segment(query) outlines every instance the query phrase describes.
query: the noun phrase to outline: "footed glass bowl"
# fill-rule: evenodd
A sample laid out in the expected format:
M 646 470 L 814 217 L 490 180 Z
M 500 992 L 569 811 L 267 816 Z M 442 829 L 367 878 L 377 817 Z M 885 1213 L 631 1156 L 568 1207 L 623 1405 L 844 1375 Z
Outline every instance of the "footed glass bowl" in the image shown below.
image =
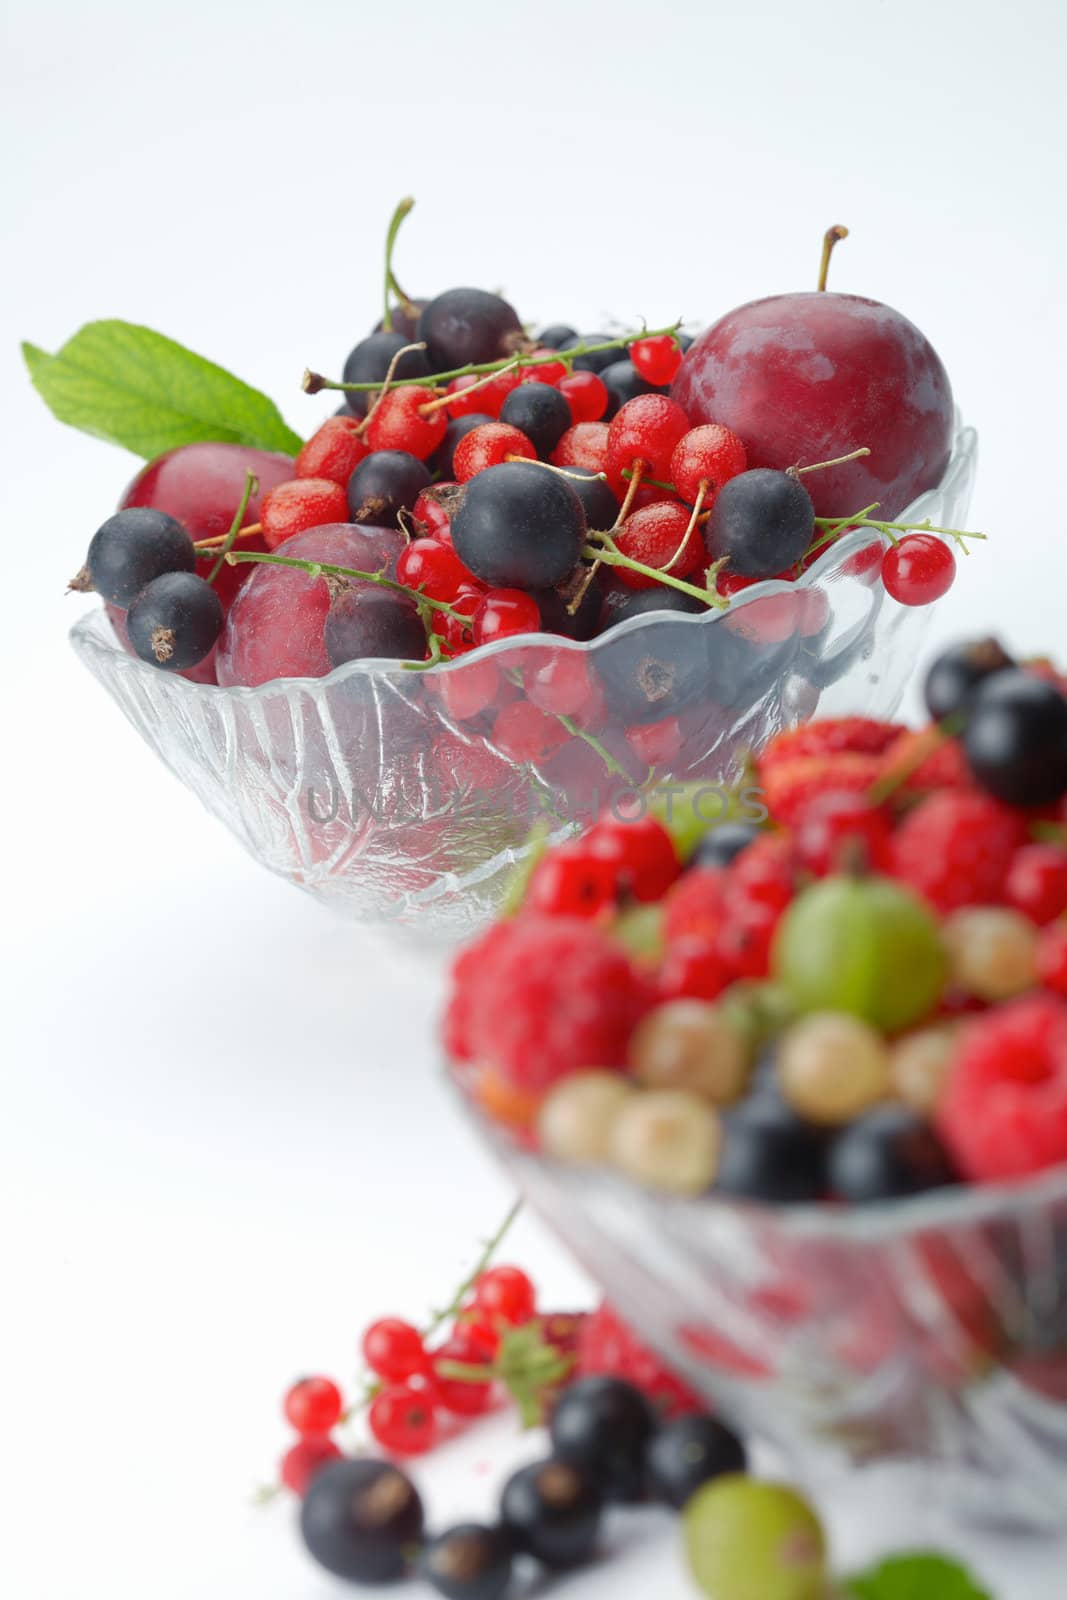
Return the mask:
M 72 630 L 73 647 L 155 751 L 262 864 L 355 919 L 442 938 L 464 936 L 494 911 L 538 821 L 554 832 L 587 821 L 635 785 L 698 780 L 717 785 L 736 768 L 738 754 L 814 713 L 892 716 L 910 675 L 932 608 L 905 609 L 889 599 L 880 580 L 881 537 L 870 529 L 850 531 L 793 584 L 770 580 L 746 589 L 725 612 L 651 614 L 631 619 L 587 644 L 541 634 L 502 642 L 423 673 L 392 662 L 352 661 L 320 679 L 278 679 L 253 688 L 219 688 L 158 671 L 122 649 L 103 610 L 87 613 Z M 960 427 L 944 480 L 909 508 L 904 519 L 960 528 L 966 516 L 975 470 L 975 431 Z
M 532 1205 L 600 1284 L 624 1317 L 687 1381 L 745 1427 L 782 1448 L 819 1492 L 829 1493 L 840 1470 L 902 1461 L 928 1470 L 916 1489 L 948 1514 L 1061 1534 L 1067 1523 L 1067 1169 L 1016 1186 L 942 1189 L 913 1200 L 852 1208 L 823 1205 L 772 1207 L 714 1198 L 685 1200 L 649 1192 L 603 1171 L 564 1167 L 518 1148 L 487 1124 L 488 1136 Z

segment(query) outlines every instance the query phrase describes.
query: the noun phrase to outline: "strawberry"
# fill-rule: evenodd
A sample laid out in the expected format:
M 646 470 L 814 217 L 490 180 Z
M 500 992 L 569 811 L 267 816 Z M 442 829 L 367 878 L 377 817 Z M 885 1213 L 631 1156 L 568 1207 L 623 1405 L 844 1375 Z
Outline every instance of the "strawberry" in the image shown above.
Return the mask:
M 873 787 L 882 774 L 882 761 L 878 753 L 844 752 L 836 755 L 816 754 L 796 756 L 788 760 L 775 761 L 768 767 L 762 759 L 758 768 L 764 803 L 774 821 L 790 827 L 802 811 L 817 797 L 830 790 L 837 792 L 864 793 Z
M 902 725 L 855 716 L 811 722 L 780 733 L 773 738 L 759 755 L 759 768 L 763 775 L 772 767 L 803 758 L 834 757 L 844 754 L 881 756 L 904 730 Z

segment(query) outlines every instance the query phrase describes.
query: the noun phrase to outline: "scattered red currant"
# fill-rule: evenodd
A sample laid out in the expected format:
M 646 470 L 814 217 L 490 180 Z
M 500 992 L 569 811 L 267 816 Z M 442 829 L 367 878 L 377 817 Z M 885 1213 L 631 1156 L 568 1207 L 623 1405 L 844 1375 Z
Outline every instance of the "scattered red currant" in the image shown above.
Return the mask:
M 433 1448 L 439 1434 L 431 1391 L 426 1388 L 417 1388 L 410 1384 L 399 1384 L 385 1389 L 374 1398 L 368 1412 L 368 1426 L 376 1441 L 392 1455 L 413 1456 L 426 1453 Z
M 362 1341 L 362 1353 L 367 1366 L 378 1376 L 390 1382 L 400 1382 L 427 1370 L 428 1359 L 422 1336 L 414 1326 L 398 1318 L 385 1318 L 377 1321 L 367 1328 Z
M 474 648 L 473 618 L 479 607 L 485 592 L 484 588 L 466 585 L 448 601 L 455 615 L 445 615 L 436 620 L 435 627 L 452 655 L 463 654 Z
M 490 1381 L 482 1382 L 447 1378 L 440 1372 L 441 1365 L 451 1363 L 467 1367 L 484 1368 L 492 1363 L 495 1354 L 468 1330 L 454 1335 L 433 1353 L 433 1382 L 435 1395 L 443 1408 L 460 1416 L 478 1416 L 488 1410 L 493 1403 L 493 1387 Z
M 282 1484 L 298 1497 L 303 1498 L 310 1482 L 320 1468 L 331 1462 L 342 1458 L 342 1451 L 328 1435 L 309 1434 L 299 1439 L 286 1453 L 282 1459 L 279 1474 Z
M 574 715 L 593 697 L 594 683 L 587 656 L 575 650 L 560 650 L 555 651 L 526 674 L 526 689 L 529 699 L 543 711 L 558 715 Z
M 284 1413 L 291 1426 L 301 1434 L 327 1434 L 340 1420 L 343 1410 L 343 1400 L 340 1390 L 332 1380 L 321 1376 L 312 1376 L 300 1380 L 291 1387 L 284 1398 Z
M 537 632 L 541 626 L 540 610 L 536 600 L 524 591 L 515 589 L 490 589 L 483 597 L 472 619 L 473 640 L 476 646 L 488 644 L 498 639 Z
M 440 482 L 418 496 L 412 509 L 411 515 L 420 536 L 435 539 L 441 544 L 451 545 L 451 517 L 441 499 L 442 491 L 458 490 L 458 485 L 446 482 Z
M 493 661 L 473 661 L 465 664 L 463 669 L 434 676 L 431 681 L 447 712 L 455 721 L 470 720 L 492 705 L 497 698 L 501 685 L 499 670 Z
M 647 382 L 656 386 L 663 386 L 671 383 L 681 365 L 682 353 L 674 337 L 668 333 L 638 340 L 630 345 L 629 357 L 640 376 Z
M 600 421 L 578 422 L 563 435 L 551 456 L 551 460 L 556 466 L 581 468 L 593 472 L 600 472 L 606 469 L 607 459 L 609 424 Z
M 494 722 L 493 741 L 504 755 L 519 763 L 542 759 L 560 746 L 569 736 L 567 730 L 558 719 L 526 700 L 518 700 L 502 708 Z
M 882 563 L 882 574 L 887 592 L 902 605 L 921 606 L 932 603 L 944 595 L 952 585 L 956 571 L 956 558 L 949 545 L 933 534 L 917 533 L 906 536 L 886 551 Z
M 520 383 L 539 382 L 551 386 L 557 386 L 568 374 L 570 370 L 566 362 L 559 360 L 545 360 L 536 365 L 531 365 L 518 369 L 519 373 Z M 546 349 L 538 348 L 531 352 L 531 357 L 538 358 L 549 356 L 554 353 Z
M 453 470 L 458 481 L 463 484 L 486 469 L 503 463 L 510 456 L 521 456 L 528 460 L 537 460 L 537 453 L 532 443 L 522 431 L 508 424 L 496 422 L 479 426 L 466 435 L 457 445 L 453 459 Z
M 497 1319 L 512 1327 L 521 1326 L 532 1319 L 536 1311 L 536 1290 L 529 1276 L 517 1267 L 502 1265 L 483 1272 L 475 1284 L 474 1303 L 488 1318 L 492 1325 Z
M 519 372 L 513 369 L 497 374 L 489 383 L 480 383 L 476 375 L 470 374 L 451 380 L 447 386 L 447 392 L 452 396 L 447 409 L 453 417 L 477 414 L 497 416 L 508 394 L 520 384 Z
M 676 502 L 663 501 L 645 507 L 631 514 L 614 537 L 620 552 L 646 566 L 670 572 L 680 578 L 685 578 L 696 571 L 707 558 L 701 531 L 695 524 L 690 528 L 691 514 L 687 508 Z M 614 569 L 620 582 L 631 589 L 644 589 L 658 587 L 658 579 L 640 572 L 621 566 Z

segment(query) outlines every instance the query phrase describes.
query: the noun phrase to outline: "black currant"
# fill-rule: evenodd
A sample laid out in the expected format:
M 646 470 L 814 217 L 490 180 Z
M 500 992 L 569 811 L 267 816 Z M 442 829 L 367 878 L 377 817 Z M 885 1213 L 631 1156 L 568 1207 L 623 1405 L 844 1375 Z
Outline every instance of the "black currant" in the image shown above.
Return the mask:
M 604 415 L 604 420 L 610 420 L 621 407 L 631 399 L 643 394 L 668 392 L 666 388 L 659 388 L 644 380 L 627 356 L 612 362 L 600 370 L 599 375 L 608 390 L 609 402 Z
M 430 471 L 424 463 L 408 452 L 397 450 L 384 450 L 372 453 L 359 463 L 350 477 L 347 490 L 349 510 L 353 521 L 386 527 L 398 527 L 398 513 L 402 510 L 411 510 L 418 496 L 432 482 Z
M 576 357 L 572 363 L 572 370 L 582 370 L 600 374 L 604 368 L 617 361 L 624 352 L 617 344 L 608 349 Z M 588 334 L 573 334 L 561 343 L 557 348 L 564 350 L 572 349 L 580 344 L 598 345 L 610 342 L 615 336 L 601 332 Z
M 567 347 L 577 341 L 579 336 L 569 325 L 556 324 L 544 329 L 537 337 L 537 345 L 546 349 L 559 349 Z
M 594 1555 L 602 1511 L 602 1499 L 589 1474 L 576 1464 L 552 1457 L 517 1471 L 507 1482 L 501 1495 L 501 1520 L 516 1549 L 534 1557 L 547 1567 L 559 1570 L 583 1564 Z
M 394 357 L 413 341 L 401 331 L 386 332 L 376 331 L 358 343 L 351 351 L 345 362 L 342 376 L 345 382 L 376 383 L 384 382 Z M 426 352 L 421 350 L 408 350 L 398 361 L 393 378 L 416 379 L 429 376 L 432 370 Z M 346 404 L 353 413 L 360 416 L 364 415 L 373 396 L 367 392 L 353 391 L 346 394 Z
M 730 572 L 750 577 L 771 577 L 793 566 L 805 554 L 814 536 L 814 510 L 810 495 L 795 476 L 763 467 L 748 470 L 725 483 L 716 495 L 709 520 L 705 528 L 705 540 L 712 562 L 727 558 Z
M 540 608 L 543 631 L 582 641 L 592 639 L 599 630 L 603 599 L 601 589 L 596 577 L 585 583 L 588 571 L 587 567 L 579 566 L 573 579 L 559 588 L 535 591 L 534 596 Z M 573 615 L 569 609 L 578 585 L 584 584 L 582 597 Z
M 709 1415 L 694 1415 L 681 1418 L 661 1428 L 650 1441 L 645 1457 L 650 1490 L 656 1499 L 678 1510 L 682 1510 L 695 1492 L 706 1483 L 721 1475 L 745 1472 L 747 1464 L 746 1448 L 738 1436 L 722 1423 Z
M 619 508 L 619 502 L 605 478 L 589 469 L 567 467 L 566 480 L 577 495 L 585 510 L 587 528 L 608 531 L 615 525 Z
M 770 1087 L 729 1110 L 723 1118 L 723 1141 L 715 1187 L 716 1193 L 777 1203 L 815 1201 L 826 1192 L 826 1140 L 821 1131 L 802 1121 Z
M 655 1417 L 645 1396 L 631 1384 L 609 1377 L 590 1377 L 570 1385 L 559 1398 L 550 1422 L 550 1436 L 556 1456 L 584 1467 L 606 1500 L 632 1502 L 644 1498 L 644 1452 L 655 1430 Z
M 678 329 L 674 335 L 677 344 L 679 349 L 683 355 L 691 348 L 694 342 L 694 336 Z
M 510 1538 L 503 1528 L 474 1524 L 462 1524 L 448 1530 L 427 1543 L 419 1562 L 419 1573 L 445 1600 L 501 1600 L 510 1583 L 513 1561 L 513 1550 Z
M 523 343 L 523 329 L 517 313 L 510 304 L 497 295 L 475 288 L 455 288 L 438 295 L 425 306 L 419 318 L 418 337 L 427 343 L 432 372 L 441 372 L 471 364 L 490 362 L 513 354 Z
M 406 343 L 411 343 L 418 339 L 418 319 L 428 303 L 426 299 L 417 299 L 409 302 L 396 304 L 391 307 L 392 331 L 403 336 Z M 377 333 L 384 331 L 382 318 L 379 320 L 372 332 Z
M 733 821 L 725 821 L 712 827 L 700 840 L 691 858 L 691 865 L 726 867 L 764 832 L 758 824 Z
M 423 1508 L 417 1492 L 406 1476 L 391 1464 L 366 1458 L 336 1461 L 319 1469 L 311 1480 L 302 1506 L 300 1524 L 305 1545 L 314 1559 L 335 1576 L 366 1585 L 381 1584 L 397 1580 L 408 1570 L 408 1550 L 419 1542 L 423 1529 Z
M 540 456 L 547 457 L 572 425 L 572 413 L 566 398 L 559 390 L 547 384 L 531 381 L 522 383 L 506 396 L 500 412 L 500 421 L 516 427 L 526 434 Z
M 598 649 L 597 660 L 611 708 L 628 722 L 648 722 L 670 717 L 710 692 L 706 634 L 718 631 L 714 625 L 697 626 L 674 616 L 649 617 L 642 626 L 616 632 L 613 626 L 603 646 Z
M 996 640 L 989 638 L 981 641 L 954 646 L 946 650 L 935 659 L 927 673 L 924 686 L 924 698 L 927 710 L 934 721 L 939 722 L 963 710 L 979 685 L 992 675 L 1015 664 Z
M 907 1196 L 958 1181 L 948 1154 L 930 1123 L 908 1107 L 884 1106 L 865 1115 L 838 1133 L 830 1149 L 828 1166 L 829 1186 L 836 1196 L 853 1204 Z
M 1067 792 L 1067 700 L 1055 686 L 1023 670 L 1012 667 L 993 674 L 977 687 L 969 706 L 967 724 L 962 737 L 964 751 L 973 776 L 986 791 L 1012 806 L 1033 807 L 1051 804 Z
M 426 655 L 426 632 L 415 605 L 402 596 L 366 583 L 343 589 L 333 598 L 324 628 L 324 643 L 331 668 L 351 660 L 364 658 L 421 661 Z
M 673 612 L 696 615 L 707 611 L 708 607 L 695 597 L 664 585 L 639 590 L 616 589 L 609 592 L 605 599 L 603 627 L 607 628 L 635 616 L 641 616 L 653 613 Z
M 450 481 L 454 478 L 454 452 L 464 436 L 478 427 L 495 421 L 491 415 L 480 413 L 470 413 L 451 419 L 447 425 L 445 434 L 440 445 L 428 460 L 427 464 L 432 473 L 441 480 Z
M 726 612 L 706 631 L 712 696 L 723 707 L 752 706 L 771 689 L 778 690 L 799 653 L 799 636 L 793 625 L 783 638 L 773 624 L 776 616 L 763 600 L 755 599 Z
M 224 620 L 223 606 L 214 588 L 194 572 L 166 572 L 151 581 L 134 600 L 127 613 L 127 633 L 131 646 L 139 657 L 152 665 L 172 671 L 182 671 L 202 661 L 217 642 Z
M 532 463 L 505 463 L 480 472 L 469 482 L 464 499 L 451 522 L 454 548 L 468 569 L 491 586 L 541 590 L 563 582 L 577 565 L 587 526 L 581 502 L 563 475 Z
M 146 508 L 130 508 L 118 512 L 102 524 L 90 543 L 86 565 L 93 589 L 105 600 L 125 608 L 148 583 L 165 573 L 182 571 L 190 574 L 195 569 L 196 553 L 186 529 L 176 519 L 159 511 Z

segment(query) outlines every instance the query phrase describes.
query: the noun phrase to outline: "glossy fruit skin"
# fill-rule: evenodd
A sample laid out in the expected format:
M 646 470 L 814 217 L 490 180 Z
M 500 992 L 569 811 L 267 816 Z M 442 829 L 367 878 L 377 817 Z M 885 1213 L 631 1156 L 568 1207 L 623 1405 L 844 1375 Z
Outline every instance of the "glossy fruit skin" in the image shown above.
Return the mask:
M 1011 863 L 1005 885 L 1005 898 L 1009 904 L 1020 911 L 1038 926 L 1046 925 L 1067 911 L 1067 850 L 1051 844 L 1032 843 L 1017 851 Z
M 724 1117 L 724 1140 L 716 1178 L 716 1193 L 777 1204 L 812 1202 L 822 1198 L 826 1191 L 826 1141 L 823 1133 L 796 1114 L 781 1098 L 768 1093 L 748 1098 Z
M 655 1499 L 680 1511 L 704 1484 L 723 1474 L 745 1472 L 747 1456 L 743 1442 L 726 1426 L 711 1416 L 699 1414 L 681 1418 L 663 1427 L 650 1441 L 646 1453 L 646 1468 L 651 1493 Z
M 376 331 L 361 341 L 354 347 L 345 361 L 342 376 L 344 382 L 379 383 L 384 381 L 392 361 L 399 351 L 414 342 L 399 331 Z M 429 376 L 433 370 L 426 351 L 409 350 L 399 359 L 393 378 L 414 379 Z M 366 391 L 350 391 L 345 394 L 346 405 L 355 416 L 365 415 L 374 393 Z
M 425 660 L 427 647 L 426 631 L 414 604 L 403 597 L 367 583 L 345 589 L 331 603 L 324 630 L 324 643 L 330 666 L 334 668 L 354 659 L 378 659 L 420 661 Z
M 462 439 L 476 428 L 490 423 L 495 419 L 487 413 L 476 411 L 451 418 L 448 423 L 442 441 L 427 463 L 431 471 L 443 480 L 453 481 L 455 452 Z
M 573 423 L 602 420 L 609 408 L 609 394 L 605 385 L 597 374 L 582 372 L 572 372 L 559 381 L 558 387 L 569 405 Z
M 440 447 L 447 429 L 447 418 L 443 410 L 424 412 L 436 399 L 435 390 L 418 385 L 405 385 L 391 390 L 382 396 L 368 419 L 364 437 L 371 450 L 403 449 L 424 461 Z
M 613 536 L 619 550 L 626 556 L 656 570 L 669 570 L 675 577 L 690 578 L 706 559 L 700 529 L 692 521 L 689 509 L 675 502 L 656 502 L 631 513 Z M 615 577 L 625 586 L 635 590 L 667 587 L 651 576 L 625 567 L 615 568 Z
M 344 521 L 347 516 L 347 500 L 345 488 L 331 479 L 294 478 L 272 490 L 262 499 L 262 536 L 268 549 L 273 551 L 285 540 L 311 528 Z
M 610 421 L 628 401 L 640 395 L 667 391 L 658 388 L 642 377 L 631 360 L 620 353 L 620 358 L 601 369 L 598 375 L 607 392 L 607 405 L 601 415 Z
M 814 510 L 811 497 L 803 484 L 788 474 L 756 467 L 729 479 L 717 493 L 705 531 L 706 547 L 712 562 L 727 558 L 730 572 L 754 578 L 772 577 L 796 564 L 814 539 Z
M 419 1575 L 446 1600 L 502 1600 L 511 1582 L 513 1555 L 511 1540 L 503 1528 L 474 1524 L 461 1524 L 449 1529 L 428 1542 L 419 1561 Z
M 972 699 L 962 745 L 972 774 L 983 789 L 1009 805 L 1024 807 L 1048 805 L 1067 793 L 1067 699 L 1052 685 L 1018 668 L 998 672 L 979 686 Z
M 523 1325 L 533 1317 L 536 1311 L 536 1293 L 534 1284 L 526 1273 L 515 1267 L 504 1265 L 492 1268 L 481 1274 L 475 1287 L 474 1303 L 494 1327 L 498 1320 L 512 1327 Z
M 500 411 L 500 421 L 518 428 L 529 438 L 540 456 L 547 457 L 572 425 L 571 410 L 565 397 L 556 389 L 542 382 L 530 382 L 522 384 L 508 395 Z
M 501 1498 L 501 1520 L 516 1549 L 531 1555 L 551 1570 L 564 1570 L 586 1563 L 594 1554 L 600 1526 L 602 1499 L 588 1474 L 577 1465 L 551 1458 L 519 1470 L 506 1483 Z
M 534 595 L 539 607 L 544 631 L 580 641 L 591 639 L 599 632 L 603 600 L 602 590 L 597 579 L 593 578 L 587 584 L 577 609 L 572 615 L 569 609 L 571 602 L 567 597 L 567 586 L 535 590 Z M 579 574 L 588 570 L 581 568 Z
M 427 354 L 432 372 L 442 372 L 473 363 L 489 362 L 510 354 L 516 349 L 523 336 L 522 324 L 513 307 L 499 296 L 475 288 L 456 288 L 444 292 L 430 301 L 419 316 L 418 335 L 428 346 Z
M 669 385 L 676 375 L 681 363 L 682 353 L 672 334 L 660 334 L 636 341 L 630 347 L 631 361 L 640 375 L 655 386 Z
M 421 1334 L 414 1326 L 398 1318 L 383 1318 L 370 1325 L 364 1333 L 361 1346 L 364 1360 L 375 1374 L 391 1382 L 402 1382 L 416 1373 L 424 1373 L 429 1365 Z
M 396 1467 L 381 1461 L 363 1458 L 336 1462 L 324 1466 L 310 1481 L 301 1511 L 300 1530 L 308 1551 L 326 1570 L 339 1577 L 366 1585 L 382 1584 L 401 1578 L 407 1569 L 406 1551 L 421 1539 L 424 1521 L 422 1504 L 412 1484 Z
M 435 1396 L 444 1409 L 456 1415 L 469 1417 L 481 1415 L 490 1408 L 493 1398 L 492 1382 L 479 1383 L 446 1377 L 439 1372 L 439 1364 L 452 1362 L 465 1366 L 484 1366 L 492 1362 L 495 1353 L 470 1330 L 455 1334 L 432 1353 L 432 1380 Z
M 205 660 L 218 641 L 224 621 L 223 606 L 213 588 L 194 573 L 181 571 L 164 573 L 145 586 L 131 604 L 126 616 L 127 636 L 134 651 L 143 661 L 168 671 L 181 672 Z
M 392 306 L 390 311 L 391 331 L 403 335 L 406 341 L 413 342 L 417 340 L 418 319 L 422 311 L 429 302 L 424 299 L 416 299 L 410 301 L 399 303 Z M 374 334 L 385 331 L 381 317 L 373 329 Z
M 580 468 L 567 468 L 568 475 L 565 480 L 581 502 L 586 515 L 587 528 L 605 531 L 611 529 L 616 523 L 620 503 L 608 483 L 591 470 Z
M 673 612 L 695 615 L 706 613 L 708 607 L 694 596 L 658 584 L 653 587 L 628 591 L 621 590 L 611 597 L 611 603 L 605 609 L 604 626 L 609 627 L 635 616 L 642 616 L 650 613 Z
M 763 831 L 757 823 L 723 822 L 712 827 L 702 836 L 690 860 L 692 866 L 724 867 L 730 865 Z
M 354 468 L 369 452 L 369 447 L 357 434 L 358 424 L 354 418 L 336 415 L 326 419 L 301 449 L 294 464 L 295 475 L 299 478 L 326 478 L 345 488 Z M 259 519 L 258 510 L 253 513 L 250 506 L 248 516 L 249 524 Z
M 777 296 L 749 303 L 727 314 L 698 338 L 686 356 L 671 391 L 695 424 L 714 421 L 730 428 L 744 440 L 751 465 L 780 469 L 829 460 L 866 445 L 871 456 L 809 475 L 808 483 L 818 516 L 844 516 L 878 500 L 881 517 L 892 520 L 918 495 L 941 481 L 950 455 L 954 423 L 952 388 L 939 356 L 921 332 L 897 311 L 869 299 L 823 291 Z
M 90 544 L 86 562 L 93 588 L 106 601 L 126 608 L 148 583 L 166 573 L 192 573 L 197 561 L 189 533 L 174 517 L 154 509 L 121 510 L 106 520 L 95 533 Z
M 296 1431 L 302 1434 L 326 1434 L 340 1421 L 343 1409 L 343 1398 L 336 1384 L 328 1378 L 313 1376 L 300 1380 L 291 1387 L 285 1397 L 284 1412 L 286 1419 Z
M 410 511 L 418 497 L 431 483 L 431 475 L 426 465 L 408 452 L 397 450 L 376 451 L 358 464 L 349 481 L 347 495 L 349 514 L 354 522 L 365 522 L 376 526 L 397 527 L 400 510 Z
M 664 395 L 654 393 L 640 395 L 626 403 L 611 421 L 608 433 L 608 467 L 610 474 L 633 468 L 638 461 L 643 463 L 646 476 L 666 478 L 674 448 L 690 427 L 686 414 L 676 403 Z
M 826 1549 L 824 1533 L 811 1506 L 790 1488 L 737 1474 L 726 1474 L 705 1485 L 690 1501 L 684 1511 L 684 1530 L 690 1568 L 703 1593 L 713 1600 L 733 1600 L 740 1596 L 761 1600 L 823 1600 L 826 1590 Z
M 580 338 L 573 328 L 568 325 L 553 324 L 537 335 L 539 345 L 548 349 L 558 349 L 569 347 Z
M 564 1460 L 577 1463 L 584 1468 L 605 1499 L 625 1503 L 639 1502 L 645 1495 L 645 1453 L 655 1431 L 655 1417 L 645 1397 L 634 1386 L 610 1377 L 589 1377 L 570 1385 L 559 1399 L 550 1422 L 550 1436 L 554 1453 Z
M 830 1148 L 828 1166 L 829 1186 L 839 1199 L 858 1204 L 903 1197 L 956 1182 L 956 1175 L 946 1150 L 928 1121 L 906 1106 L 887 1106 L 871 1111 L 841 1131 Z
M 385 1387 L 374 1397 L 367 1415 L 368 1427 L 378 1444 L 391 1455 L 408 1457 L 425 1454 L 437 1443 L 438 1427 L 434 1412 L 432 1390 L 405 1383 Z
M 957 564 L 952 548 L 945 540 L 934 534 L 919 533 L 906 535 L 886 551 L 882 563 L 882 577 L 887 593 L 900 604 L 910 606 L 923 606 L 934 602 L 948 592 L 954 582 Z
M 585 534 L 585 517 L 580 500 L 564 478 L 539 466 L 508 462 L 485 470 L 472 479 L 452 522 L 453 544 L 463 563 L 480 579 L 494 587 L 534 590 L 550 587 L 565 580 L 577 564 Z
M 785 911 L 775 936 L 773 968 L 799 1011 L 834 1011 L 859 1017 L 886 1032 L 894 1032 L 923 1019 L 937 1003 L 946 977 L 946 958 L 936 920 L 919 900 L 892 880 L 878 877 L 856 878 L 841 875 L 822 879 L 804 890 Z
M 939 722 L 964 710 L 981 684 L 991 675 L 1013 665 L 1012 661 L 996 640 L 992 638 L 951 647 L 940 654 L 927 671 L 923 691 L 926 707 L 933 721 Z

